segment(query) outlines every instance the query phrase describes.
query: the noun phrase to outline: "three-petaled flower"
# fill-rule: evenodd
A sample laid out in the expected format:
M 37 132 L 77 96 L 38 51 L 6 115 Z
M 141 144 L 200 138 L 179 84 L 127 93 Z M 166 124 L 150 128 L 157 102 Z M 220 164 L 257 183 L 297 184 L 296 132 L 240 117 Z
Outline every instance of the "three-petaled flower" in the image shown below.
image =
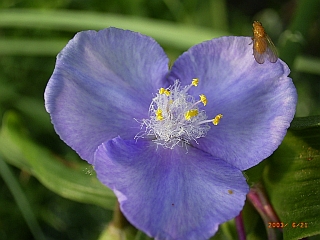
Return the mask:
M 93 165 L 100 181 L 113 190 L 119 201 L 122 212 L 133 225 L 159 240 L 197 240 L 206 239 L 215 234 L 220 224 L 238 215 L 242 208 L 249 188 L 241 172 L 255 165 L 272 154 L 282 141 L 294 116 L 297 98 L 295 87 L 288 76 L 289 70 L 286 64 L 279 59 L 276 63 L 257 64 L 253 57 L 250 37 L 223 37 L 204 42 L 191 48 L 177 59 L 172 68 L 168 70 L 168 59 L 163 50 L 152 38 L 134 32 L 113 28 L 98 31 L 87 31 L 78 33 L 58 55 L 55 70 L 49 81 L 45 93 L 45 104 L 56 130 L 60 137 L 84 159 Z

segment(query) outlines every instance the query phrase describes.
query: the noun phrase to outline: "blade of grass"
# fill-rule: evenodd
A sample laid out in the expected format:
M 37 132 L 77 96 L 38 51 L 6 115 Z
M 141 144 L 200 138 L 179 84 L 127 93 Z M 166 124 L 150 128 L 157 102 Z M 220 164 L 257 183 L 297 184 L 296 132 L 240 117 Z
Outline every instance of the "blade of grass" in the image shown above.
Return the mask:
M 88 165 L 77 164 L 72 166 L 68 166 L 62 163 L 58 157 L 54 155 L 47 149 L 39 145 L 30 138 L 26 133 L 19 117 L 13 112 L 7 111 L 4 116 L 2 126 L 0 133 L 0 154 L 5 157 L 5 161 L 18 167 L 26 169 L 36 177 L 44 186 L 63 197 L 76 201 L 92 204 L 103 207 L 107 209 L 113 209 L 116 199 L 112 191 L 99 182 L 97 178 L 92 174 L 86 174 L 83 167 Z
M 314 74 L 316 74 L 320 75 L 320 59 L 318 58 L 313 57 L 297 56 L 297 57 L 294 62 L 294 69 L 297 71 Z
M 41 56 L 54 56 L 58 54 L 67 43 L 69 41 L 66 39 L 46 39 L 42 40 L 38 39 L 25 39 L 21 38 L 17 39 L 7 38 L 0 38 L 0 55 L 26 55 L 30 56 L 34 55 Z
M 82 11 L 70 11 L 65 10 L 53 11 L 50 10 L 42 11 L 31 9 L 12 9 L 8 10 L 0 10 L 0 27 L 42 28 L 58 30 L 63 30 L 76 32 L 77 31 L 92 29 L 96 30 L 106 28 L 111 26 L 140 32 L 154 38 L 163 44 L 165 44 L 184 50 L 195 44 L 199 43 L 203 41 L 222 36 L 229 35 L 229 34 L 223 31 L 215 30 L 192 25 L 179 24 L 167 21 L 144 18 L 133 16 L 127 16 L 111 14 L 106 14 Z
M 0 155 L 0 174 L 1 174 L 4 181 L 8 187 L 14 198 L 31 232 L 36 240 L 42 240 L 46 239 L 38 223 L 29 203 L 18 182 L 14 176 L 12 172 Z

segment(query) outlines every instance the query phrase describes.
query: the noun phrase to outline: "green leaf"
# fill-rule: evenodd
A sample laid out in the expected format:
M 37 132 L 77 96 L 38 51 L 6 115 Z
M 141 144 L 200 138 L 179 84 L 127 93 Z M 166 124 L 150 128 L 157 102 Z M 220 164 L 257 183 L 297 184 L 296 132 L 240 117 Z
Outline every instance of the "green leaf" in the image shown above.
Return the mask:
M 290 130 L 281 145 L 269 159 L 270 163 L 266 168 L 264 174 L 265 185 L 272 204 L 281 220 L 286 226 L 283 230 L 283 235 L 285 240 L 297 239 L 320 234 L 320 206 L 319 202 L 320 196 L 320 142 L 320 127 L 310 127 L 308 128 L 300 128 L 300 130 Z
M 12 112 L 7 112 L 4 117 L 2 128 L 0 132 L 0 154 L 2 154 L 8 162 L 18 167 L 26 170 L 33 174 L 41 183 L 54 192 L 69 199 L 80 202 L 94 204 L 109 209 L 113 209 L 116 201 L 116 199 L 112 191 L 100 183 L 93 174 L 86 174 L 87 169 L 91 166 L 87 164 L 67 164 L 67 162 L 55 156 L 45 148 L 39 146 L 28 137 L 26 132 L 23 128 L 16 114 Z
M 42 28 L 60 30 L 67 30 L 72 32 L 91 29 L 96 30 L 103 29 L 111 26 L 136 31 L 152 37 L 154 38 L 162 44 L 166 44 L 177 48 L 183 50 L 187 49 L 192 46 L 203 41 L 222 36 L 229 35 L 228 33 L 222 31 L 209 29 L 199 26 L 179 24 L 171 22 L 133 16 L 127 16 L 111 14 L 104 14 L 95 12 L 62 10 L 57 11 L 28 9 L 12 9 L 8 10 L 0 10 L 0 27 L 12 27 L 37 28 Z M 60 42 L 56 42 L 55 45 L 59 46 Z
M 316 127 L 320 127 L 320 116 L 310 116 L 306 117 L 302 117 L 294 118 L 294 120 L 292 121 L 290 129 L 294 129 L 296 130 L 305 128 Z

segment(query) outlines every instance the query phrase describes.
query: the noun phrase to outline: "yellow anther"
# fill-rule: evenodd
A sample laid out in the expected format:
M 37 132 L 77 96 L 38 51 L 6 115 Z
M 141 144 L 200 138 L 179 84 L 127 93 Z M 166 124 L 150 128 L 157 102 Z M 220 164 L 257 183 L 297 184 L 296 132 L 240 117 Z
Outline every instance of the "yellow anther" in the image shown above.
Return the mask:
M 159 90 L 159 94 L 164 94 L 168 96 L 170 95 L 170 91 L 164 88 L 160 88 Z
M 198 110 L 196 109 L 192 109 L 188 111 L 185 113 L 185 119 L 188 120 L 189 120 L 193 117 L 197 116 L 198 114 Z
M 192 84 L 193 86 L 197 86 L 199 82 L 199 79 L 198 78 L 194 78 L 193 80 L 192 78 Z
M 157 109 L 156 113 L 155 113 L 156 115 L 156 119 L 159 121 L 163 120 L 162 111 L 161 109 Z
M 159 94 L 164 94 L 165 89 L 164 88 L 160 88 L 159 90 Z
M 207 103 L 207 99 L 205 95 L 203 94 L 199 95 L 200 97 L 200 101 L 202 102 L 205 107 Z
M 223 116 L 222 114 L 218 114 L 212 121 L 212 122 L 214 125 L 218 125 L 220 121 Z

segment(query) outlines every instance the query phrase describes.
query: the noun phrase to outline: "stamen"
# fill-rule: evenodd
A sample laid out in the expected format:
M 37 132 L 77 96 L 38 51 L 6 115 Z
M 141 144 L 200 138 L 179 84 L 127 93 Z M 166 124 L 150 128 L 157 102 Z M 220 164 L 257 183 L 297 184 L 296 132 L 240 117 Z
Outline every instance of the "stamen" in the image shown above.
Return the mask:
M 193 79 L 191 84 L 184 87 L 181 86 L 178 80 L 175 81 L 173 85 L 167 88 L 160 88 L 158 94 L 153 99 L 149 108 L 149 119 L 142 119 L 141 126 L 145 128 L 144 132 L 137 134 L 135 138 L 142 138 L 146 136 L 151 138 L 155 143 L 164 147 L 172 149 L 177 145 L 186 147 L 192 141 L 197 143 L 197 139 L 206 136 L 206 135 L 210 128 L 210 124 L 218 125 L 219 122 L 222 117 L 222 114 L 218 114 L 214 119 L 209 120 L 204 110 L 199 109 L 201 102 L 205 107 L 207 104 L 207 99 L 205 95 L 201 94 L 200 96 L 200 100 L 196 101 L 194 97 L 188 94 L 188 90 L 192 87 L 199 85 L 199 79 Z
M 161 109 L 157 109 L 156 114 L 156 119 L 160 121 L 163 120 L 162 110 Z
M 192 110 L 188 110 L 185 114 L 185 119 L 188 120 L 189 120 L 193 117 L 197 116 L 199 111 L 197 110 L 199 109 L 190 109 Z
M 193 80 L 192 78 L 192 85 L 194 86 L 198 86 L 199 80 L 198 78 L 194 78 Z
M 170 95 L 170 91 L 166 90 L 168 89 L 160 88 L 159 90 L 159 94 L 164 94 L 168 96 Z
M 207 103 L 207 99 L 205 95 L 203 94 L 199 95 L 200 97 L 200 101 L 202 102 L 205 107 Z
M 192 78 L 192 81 L 190 85 L 186 87 L 185 86 L 185 90 L 184 88 L 185 92 L 189 91 L 190 88 L 194 86 L 196 86 L 194 87 L 198 86 L 199 80 L 198 78 L 194 78 L 193 80 Z
M 219 124 L 220 121 L 223 116 L 222 114 L 218 114 L 212 121 L 212 122 L 215 126 Z

